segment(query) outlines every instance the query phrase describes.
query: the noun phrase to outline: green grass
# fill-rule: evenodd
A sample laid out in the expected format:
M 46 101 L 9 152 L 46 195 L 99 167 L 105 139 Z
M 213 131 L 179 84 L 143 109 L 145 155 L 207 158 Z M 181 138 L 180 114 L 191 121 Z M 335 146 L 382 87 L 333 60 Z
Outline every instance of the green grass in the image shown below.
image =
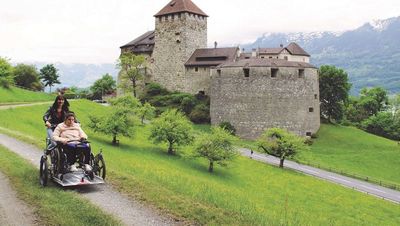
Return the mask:
M 365 194 L 320 180 L 289 170 L 284 170 L 264 164 L 259 163 L 243 157 L 238 157 L 227 169 L 216 166 L 214 174 L 207 173 L 207 161 L 200 159 L 193 159 L 176 156 L 167 156 L 166 151 L 166 146 L 157 146 L 146 141 L 149 134 L 147 126 L 137 127 L 135 137 L 130 139 L 119 137 L 121 143 L 119 147 L 110 146 L 111 137 L 92 133 L 86 126 L 88 122 L 88 114 L 107 114 L 107 108 L 87 101 L 78 101 L 71 103 L 71 109 L 76 112 L 90 138 L 95 153 L 102 147 L 108 170 L 108 182 L 130 196 L 151 204 L 165 212 L 174 215 L 178 218 L 209 225 L 400 225 L 400 206 Z M 0 126 L 14 129 L 30 136 L 24 136 L 28 140 L 34 140 L 40 145 L 45 135 L 43 123 L 40 119 L 47 106 L 33 106 L 31 107 L 0 111 Z M 198 126 L 197 130 L 208 131 L 207 126 Z
M 94 206 L 88 203 L 88 201 L 75 195 L 73 191 L 67 191 L 57 186 L 49 184 L 49 187 L 43 188 L 39 185 L 38 174 L 38 170 L 33 167 L 30 163 L 15 154 L 0 145 L 0 170 L 9 178 L 11 185 L 17 192 L 18 197 L 27 203 L 33 210 L 39 221 L 37 225 L 119 225 L 120 223 Z
M 11 89 L 6 89 L 2 87 L 0 87 L 0 105 L 12 103 L 18 103 L 35 102 L 46 101 L 50 101 L 54 100 L 55 96 L 42 92 L 35 92 L 22 89 L 14 87 L 9 88 Z
M 315 139 L 310 151 L 302 153 L 298 158 L 301 162 L 309 162 L 315 165 L 319 165 L 325 168 L 333 168 L 341 170 L 348 173 L 361 175 L 386 182 L 400 184 L 400 146 L 397 142 L 370 134 L 353 127 L 347 127 L 335 125 L 322 124 L 317 139 Z

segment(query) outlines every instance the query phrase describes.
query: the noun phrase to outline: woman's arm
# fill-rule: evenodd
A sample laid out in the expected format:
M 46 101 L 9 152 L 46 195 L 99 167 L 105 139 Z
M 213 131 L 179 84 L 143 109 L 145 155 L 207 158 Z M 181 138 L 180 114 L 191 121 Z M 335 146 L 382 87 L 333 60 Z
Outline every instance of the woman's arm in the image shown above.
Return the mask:
M 66 144 L 69 140 L 70 139 L 61 137 L 62 130 L 61 129 L 61 124 L 59 124 L 56 128 L 53 133 L 52 140 L 58 142 L 63 142 L 61 143 Z

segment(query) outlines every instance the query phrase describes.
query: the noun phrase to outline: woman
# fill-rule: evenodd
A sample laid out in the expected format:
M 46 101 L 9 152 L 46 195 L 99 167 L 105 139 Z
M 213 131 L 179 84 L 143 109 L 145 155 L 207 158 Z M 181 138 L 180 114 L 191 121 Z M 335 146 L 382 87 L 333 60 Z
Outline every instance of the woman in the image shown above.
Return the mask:
M 83 153 L 85 158 L 83 162 L 84 164 L 88 164 L 90 159 L 90 148 L 88 144 L 77 145 L 75 144 L 80 144 L 80 140 L 87 139 L 87 136 L 78 123 L 75 122 L 75 117 L 74 113 L 70 112 L 66 114 L 64 122 L 59 124 L 56 128 L 53 133 L 52 140 L 56 142 L 59 142 L 63 144 L 63 149 L 67 157 L 67 161 L 69 165 L 74 166 L 77 156 Z
M 55 99 L 54 103 L 53 104 L 47 111 L 44 115 L 43 118 L 44 123 L 47 128 L 47 137 L 50 141 L 50 143 L 47 149 L 50 150 L 56 146 L 56 143 L 52 141 L 51 140 L 53 132 L 57 125 L 63 122 L 64 122 L 65 116 L 69 110 L 69 103 L 67 99 L 62 95 L 58 95 Z

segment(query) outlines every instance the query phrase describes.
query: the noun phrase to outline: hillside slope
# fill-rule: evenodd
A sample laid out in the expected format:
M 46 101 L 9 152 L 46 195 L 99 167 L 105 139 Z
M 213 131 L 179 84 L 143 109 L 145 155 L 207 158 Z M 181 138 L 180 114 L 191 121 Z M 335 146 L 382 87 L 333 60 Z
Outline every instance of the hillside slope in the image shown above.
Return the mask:
M 22 89 L 16 87 L 12 87 L 9 89 L 5 89 L 7 88 L 0 87 L 0 104 L 16 103 L 31 102 L 50 101 L 54 100 L 54 96 L 46 93 L 40 92 L 35 92 Z

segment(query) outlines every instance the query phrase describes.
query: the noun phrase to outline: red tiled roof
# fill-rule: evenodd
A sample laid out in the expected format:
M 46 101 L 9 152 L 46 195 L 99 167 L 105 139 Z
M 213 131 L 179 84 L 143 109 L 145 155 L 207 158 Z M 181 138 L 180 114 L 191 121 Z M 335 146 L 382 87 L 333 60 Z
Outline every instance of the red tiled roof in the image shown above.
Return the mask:
M 214 48 L 196 49 L 192 55 L 189 59 L 185 64 L 185 66 L 215 66 L 228 62 L 233 62 L 236 58 L 236 56 L 238 48 L 234 47 L 232 48 Z
M 303 49 L 297 44 L 293 42 L 291 43 L 285 48 L 293 55 L 307 56 L 309 57 L 310 55 Z
M 166 15 L 183 12 L 187 12 L 207 17 L 209 16 L 206 14 L 197 6 L 190 0 L 173 0 L 170 2 L 162 9 L 156 14 L 153 16 L 157 17 L 161 16 Z

